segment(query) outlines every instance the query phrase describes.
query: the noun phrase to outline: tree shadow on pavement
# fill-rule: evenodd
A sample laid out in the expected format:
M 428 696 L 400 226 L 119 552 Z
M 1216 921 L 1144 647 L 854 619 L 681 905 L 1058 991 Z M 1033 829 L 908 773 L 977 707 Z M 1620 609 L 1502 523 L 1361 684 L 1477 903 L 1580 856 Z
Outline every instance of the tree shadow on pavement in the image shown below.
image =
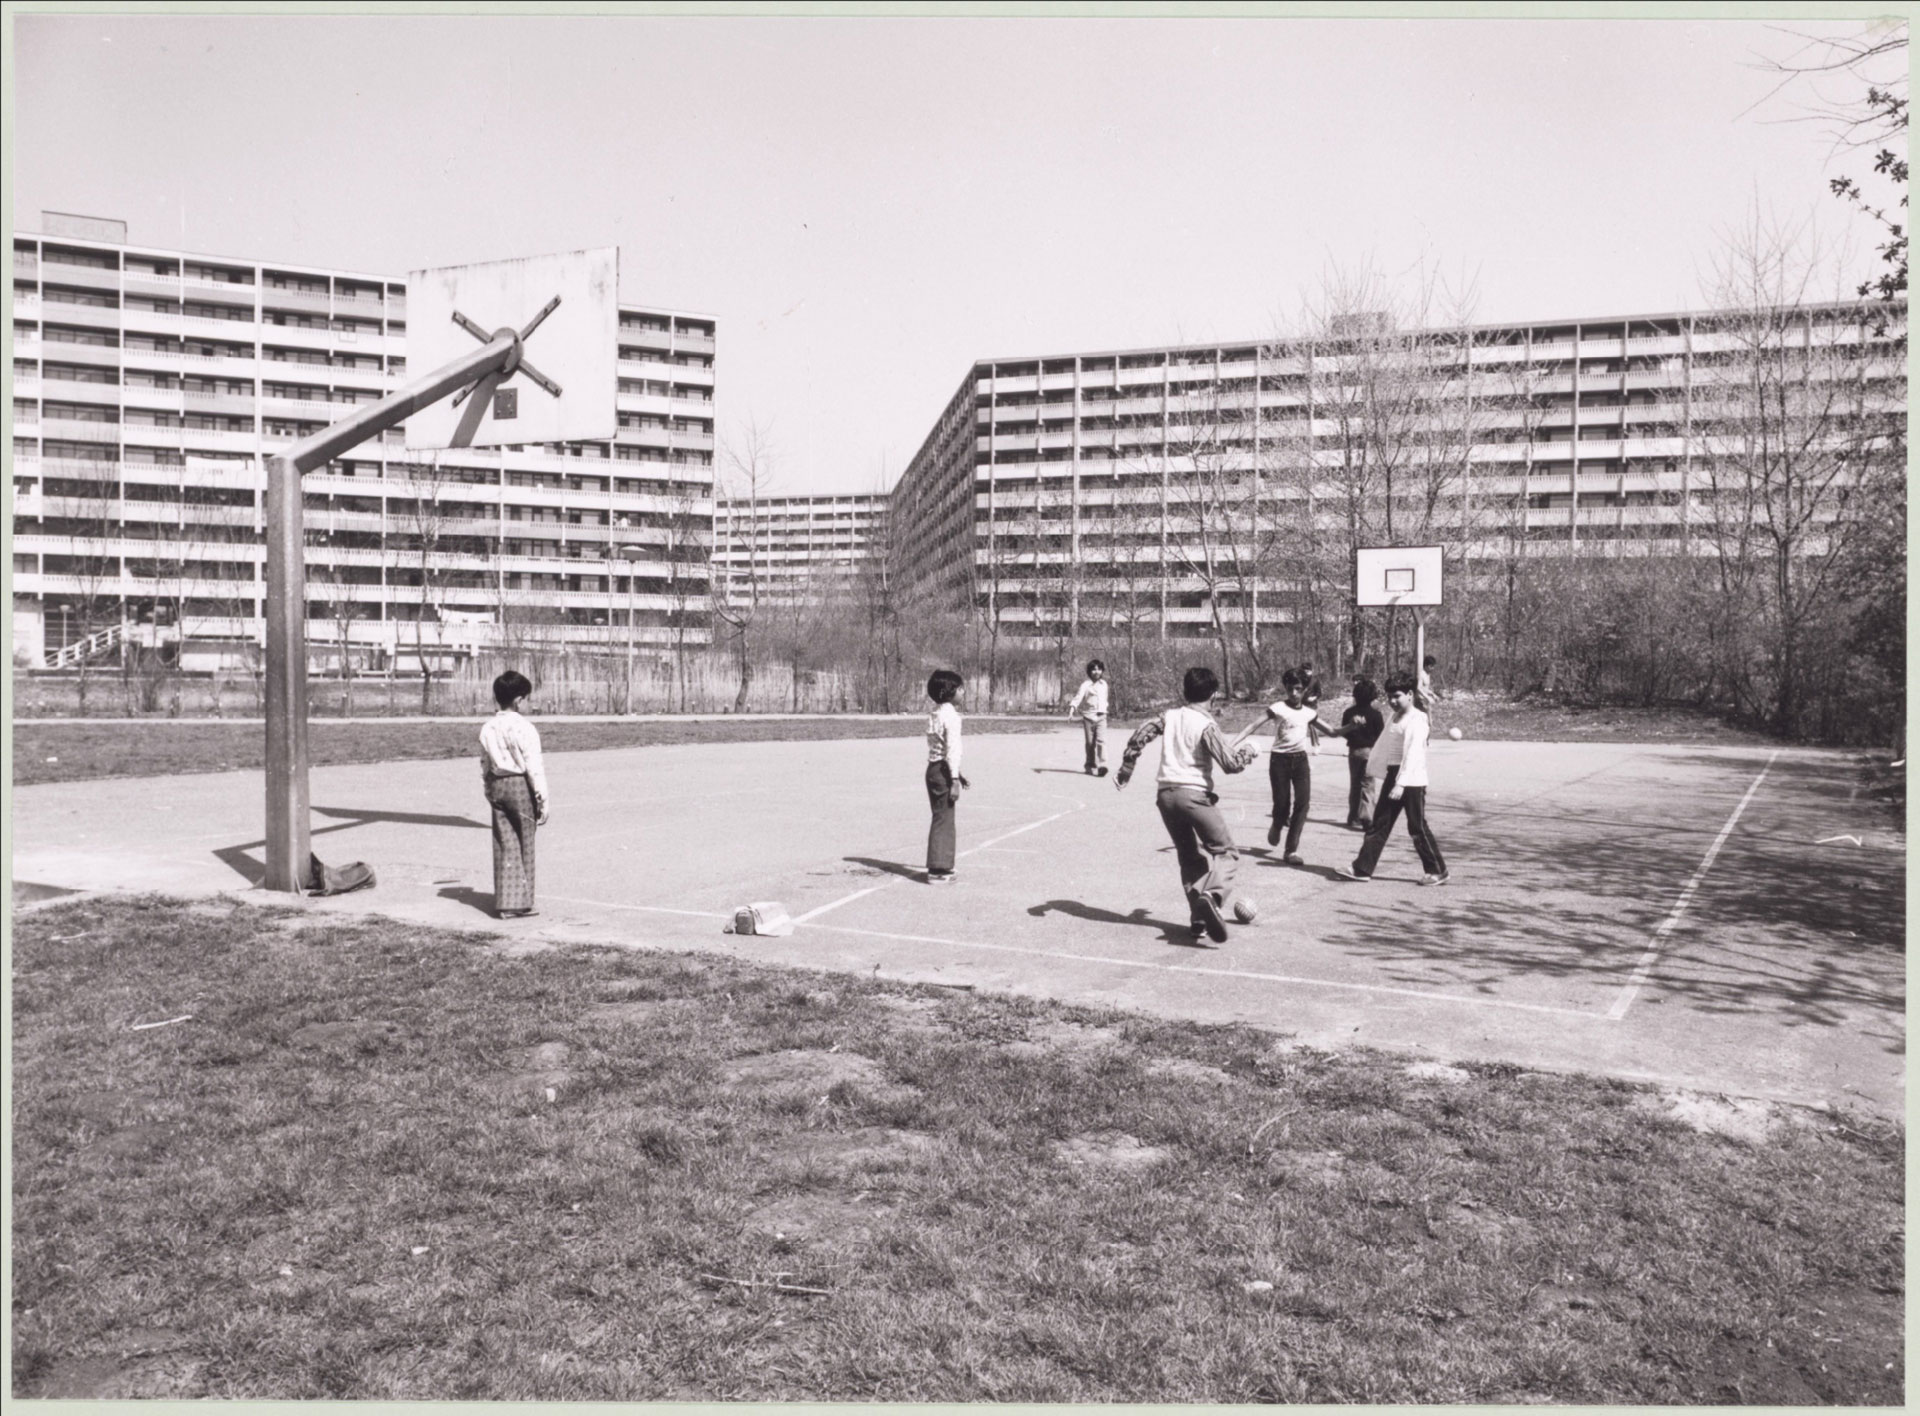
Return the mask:
M 1333 897 L 1334 925 L 1320 935 L 1325 942 L 1372 961 L 1385 977 L 1408 985 L 1456 987 L 1495 996 L 1528 979 L 1588 980 L 1605 987 L 1625 986 L 1650 949 L 1658 949 L 1648 988 L 1670 1003 L 1707 1015 L 1771 1014 L 1793 1026 L 1850 1027 L 1903 1052 L 1905 895 L 1902 852 L 1812 844 L 1872 807 L 1848 803 L 1834 763 L 1775 761 L 1760 792 L 1747 799 L 1749 759 L 1734 763 L 1743 774 L 1729 782 L 1727 756 L 1663 758 L 1658 782 L 1620 783 L 1617 805 L 1558 805 L 1550 793 L 1506 810 L 1459 811 L 1437 802 L 1436 831 L 1454 879 L 1446 890 L 1380 890 L 1412 848 L 1396 833 L 1375 884 Z M 1748 804 L 1724 840 L 1720 835 L 1743 799 Z M 1715 840 L 1723 841 L 1709 871 L 1700 870 Z M 1691 882 L 1684 909 L 1661 935 Z

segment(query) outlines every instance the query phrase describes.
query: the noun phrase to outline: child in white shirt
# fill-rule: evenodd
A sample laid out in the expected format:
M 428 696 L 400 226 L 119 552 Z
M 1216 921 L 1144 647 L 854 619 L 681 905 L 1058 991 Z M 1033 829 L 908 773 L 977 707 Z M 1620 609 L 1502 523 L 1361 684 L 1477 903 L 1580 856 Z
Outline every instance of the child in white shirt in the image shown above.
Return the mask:
M 1085 773 L 1104 777 L 1109 769 L 1105 766 L 1102 731 L 1108 715 L 1109 686 L 1106 680 L 1106 667 L 1100 659 L 1092 659 L 1086 665 L 1086 678 L 1075 693 L 1068 710 L 1069 716 L 1077 716 L 1082 723 L 1085 741 Z
M 496 678 L 493 689 L 499 711 L 481 727 L 479 738 L 484 792 L 492 810 L 495 913 L 503 919 L 535 915 L 535 828 L 547 824 L 549 799 L 538 731 L 524 715 L 534 686 L 523 674 L 510 670 Z
M 1428 717 L 1416 705 L 1417 679 L 1412 673 L 1399 672 L 1387 677 L 1385 688 L 1393 719 L 1370 752 L 1367 774 L 1383 778 L 1381 797 L 1358 855 L 1351 867 L 1336 872 L 1347 880 L 1370 880 L 1395 822 L 1404 809 L 1408 827 L 1425 873 L 1418 883 L 1425 886 L 1446 885 L 1449 871 L 1426 818 L 1426 799 L 1428 784 Z
M 1298 851 L 1309 808 L 1311 789 L 1310 764 L 1316 730 L 1336 733 L 1340 730 L 1319 722 L 1316 709 L 1306 701 L 1311 685 L 1303 670 L 1288 669 L 1282 676 L 1284 698 L 1268 706 L 1264 718 L 1253 721 L 1235 740 L 1235 746 L 1266 723 L 1275 725 L 1269 772 L 1273 801 L 1273 813 L 1268 834 L 1268 847 L 1279 845 L 1283 828 L 1286 832 L 1284 862 L 1294 865 L 1305 864 Z
M 970 784 L 960 770 L 962 757 L 962 720 L 956 704 L 964 682 L 956 672 L 944 669 L 932 673 L 926 691 L 934 706 L 927 723 L 928 760 L 925 779 L 932 815 L 927 848 L 927 884 L 950 883 L 954 880 L 957 833 L 955 814 L 961 790 Z

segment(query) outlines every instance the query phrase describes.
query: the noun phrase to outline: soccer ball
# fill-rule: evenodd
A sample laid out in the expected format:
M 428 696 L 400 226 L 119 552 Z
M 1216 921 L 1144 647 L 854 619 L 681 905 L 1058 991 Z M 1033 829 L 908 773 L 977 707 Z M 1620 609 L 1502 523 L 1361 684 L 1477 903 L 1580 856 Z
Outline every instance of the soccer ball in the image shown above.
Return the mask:
M 1251 923 L 1258 917 L 1258 907 L 1255 901 L 1250 897 L 1243 895 L 1236 897 L 1233 907 L 1234 916 L 1239 923 Z
M 1462 739 L 1462 733 L 1460 729 L 1456 727 L 1448 730 L 1448 737 L 1456 742 Z

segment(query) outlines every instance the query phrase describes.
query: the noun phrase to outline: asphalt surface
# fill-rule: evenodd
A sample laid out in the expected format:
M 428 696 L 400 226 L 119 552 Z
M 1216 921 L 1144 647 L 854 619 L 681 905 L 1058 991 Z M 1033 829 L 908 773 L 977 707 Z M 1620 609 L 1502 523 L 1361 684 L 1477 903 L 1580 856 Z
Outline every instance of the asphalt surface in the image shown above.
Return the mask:
M 533 947 L 569 942 L 726 953 L 780 964 L 1016 993 L 1203 1021 L 1247 1023 L 1324 1048 L 1361 1044 L 1444 1061 L 1499 1061 L 1774 1101 L 1902 1114 L 1904 1106 L 1904 840 L 1881 807 L 1862 796 L 1846 754 L 1794 748 L 1437 742 L 1430 818 L 1453 871 L 1449 885 L 1426 889 L 1404 830 L 1364 886 L 1334 876 L 1359 843 L 1344 827 L 1346 763 L 1331 749 L 1315 759 L 1315 798 L 1298 868 L 1268 854 L 1266 765 L 1221 781 L 1222 804 L 1243 853 L 1239 882 L 1260 913 L 1219 947 L 1192 939 L 1172 855 L 1153 805 L 1154 747 L 1127 790 L 1081 773 L 1079 732 L 970 738 L 956 885 L 922 883 L 927 813 L 917 738 L 660 746 L 549 755 L 555 817 L 539 838 L 539 916 L 510 922 L 492 919 L 488 816 L 472 760 L 316 768 L 312 778 L 315 852 L 331 864 L 365 860 L 380 876 L 375 889 L 301 906 L 504 935 Z M 258 771 L 19 787 L 12 801 L 16 909 L 54 891 L 156 891 L 289 902 L 259 890 L 264 785 Z M 790 938 L 745 937 L 721 932 L 739 904 L 777 901 L 798 924 Z

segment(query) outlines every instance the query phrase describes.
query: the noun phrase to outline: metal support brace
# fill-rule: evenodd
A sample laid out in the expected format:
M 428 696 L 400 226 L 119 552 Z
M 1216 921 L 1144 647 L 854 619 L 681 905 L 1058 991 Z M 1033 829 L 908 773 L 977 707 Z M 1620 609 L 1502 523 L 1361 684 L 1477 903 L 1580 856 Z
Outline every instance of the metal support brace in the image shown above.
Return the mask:
M 512 330 L 503 330 L 480 348 L 267 459 L 266 768 L 266 889 L 297 893 L 309 885 L 310 840 L 306 614 L 302 476 L 455 391 L 507 369 L 519 354 L 521 339 Z

